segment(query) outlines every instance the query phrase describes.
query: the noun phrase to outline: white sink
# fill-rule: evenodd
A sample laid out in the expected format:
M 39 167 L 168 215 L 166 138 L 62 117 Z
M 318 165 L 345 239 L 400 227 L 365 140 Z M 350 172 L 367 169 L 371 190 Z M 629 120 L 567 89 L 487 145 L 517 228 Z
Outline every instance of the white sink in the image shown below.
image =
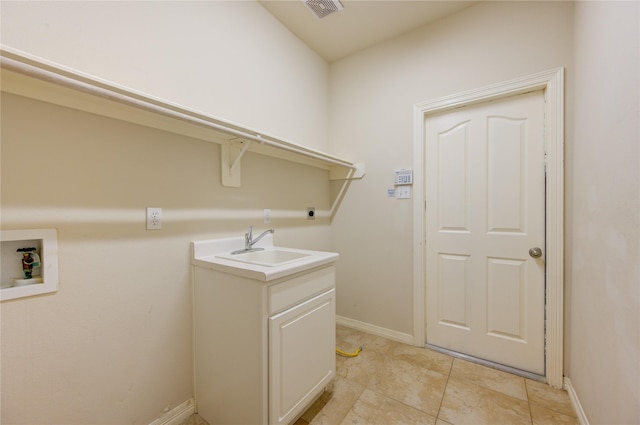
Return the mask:
M 312 254 L 276 248 L 272 249 L 267 249 L 259 251 L 253 251 L 237 254 L 226 254 L 218 255 L 219 258 L 254 264 L 272 267 L 278 266 L 298 260 L 309 256 Z
M 261 250 L 231 255 L 233 251 L 241 250 L 245 245 L 244 237 L 195 241 L 191 242 L 192 264 L 196 267 L 224 272 L 265 282 L 269 282 L 298 273 L 306 272 L 312 269 L 332 264 L 338 260 L 339 254 L 330 252 L 317 251 L 277 246 L 273 245 L 272 235 L 268 233 L 259 243 Z

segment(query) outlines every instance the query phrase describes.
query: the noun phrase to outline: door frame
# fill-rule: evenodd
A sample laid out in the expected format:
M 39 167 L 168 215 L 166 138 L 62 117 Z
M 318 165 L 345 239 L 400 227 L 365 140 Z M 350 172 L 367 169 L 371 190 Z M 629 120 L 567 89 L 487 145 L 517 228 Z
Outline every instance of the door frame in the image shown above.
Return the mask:
M 546 207 L 545 214 L 546 220 L 545 239 L 546 249 L 545 278 L 546 282 L 545 301 L 545 372 L 547 383 L 556 388 L 563 388 L 563 290 L 564 208 L 564 67 L 550 70 L 504 82 L 420 103 L 414 105 L 414 148 L 413 246 L 414 346 L 426 346 L 426 300 L 425 241 L 425 117 L 430 114 L 543 89 L 545 100 L 545 157 L 546 179 L 545 195 Z

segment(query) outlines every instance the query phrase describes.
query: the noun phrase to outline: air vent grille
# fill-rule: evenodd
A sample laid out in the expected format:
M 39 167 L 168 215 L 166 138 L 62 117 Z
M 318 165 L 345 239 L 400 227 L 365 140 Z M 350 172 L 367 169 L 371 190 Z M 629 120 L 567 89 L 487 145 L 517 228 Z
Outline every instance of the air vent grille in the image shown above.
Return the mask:
M 343 7 L 339 0 L 302 0 L 309 10 L 319 19 L 323 18 L 335 12 L 339 11 L 343 9 Z

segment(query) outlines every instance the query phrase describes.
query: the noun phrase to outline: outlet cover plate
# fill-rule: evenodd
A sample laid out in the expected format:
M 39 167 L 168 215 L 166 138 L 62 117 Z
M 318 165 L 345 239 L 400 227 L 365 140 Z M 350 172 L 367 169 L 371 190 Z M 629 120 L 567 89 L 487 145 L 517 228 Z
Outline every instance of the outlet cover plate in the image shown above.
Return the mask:
M 315 207 L 308 207 L 307 210 L 307 220 L 315 220 Z
M 146 230 L 157 230 L 162 228 L 162 208 L 147 208 L 146 213 Z

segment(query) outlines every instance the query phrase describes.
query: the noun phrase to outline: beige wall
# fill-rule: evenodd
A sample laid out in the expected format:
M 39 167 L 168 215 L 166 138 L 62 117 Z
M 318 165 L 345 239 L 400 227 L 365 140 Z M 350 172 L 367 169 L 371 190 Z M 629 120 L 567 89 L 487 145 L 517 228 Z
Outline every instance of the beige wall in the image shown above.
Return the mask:
M 192 397 L 191 317 L 189 243 L 193 240 L 242 235 L 250 223 L 258 229 L 276 227 L 275 240 L 278 244 L 327 250 L 330 246 L 328 220 L 306 221 L 306 206 L 315 205 L 319 211 L 329 210 L 329 185 L 326 171 L 248 153 L 243 160 L 243 183 L 241 188 L 225 188 L 220 185 L 220 153 L 218 145 L 63 108 L 12 95 L 2 95 L 2 229 L 31 228 L 58 228 L 60 291 L 54 294 L 1 303 L 2 363 L 2 424 L 28 424 L 147 423 L 162 415 L 164 407 L 172 407 Z M 163 207 L 163 230 L 145 231 L 145 207 Z M 269 225 L 262 224 L 262 208 L 273 208 L 273 222 Z
M 572 34 L 573 4 L 565 2 L 493 2 L 478 4 L 428 26 L 332 64 L 331 71 L 330 137 L 334 153 L 365 162 L 367 173 L 363 180 L 353 182 L 343 205 L 333 223 L 333 248 L 343 255 L 338 266 L 337 309 L 339 315 L 413 336 L 412 201 L 387 198 L 386 189 L 392 187 L 394 169 L 413 167 L 413 104 L 562 66 L 568 67 L 570 75 L 572 64 Z
M 133 1 L 87 1 L 57 1 L 1 2 L 1 40 L 3 44 L 106 80 L 252 128 L 265 133 L 316 149 L 326 150 L 328 65 L 318 56 L 287 30 L 258 3 L 251 1 Z
M 566 341 L 569 361 L 567 372 L 591 424 L 625 424 L 640 423 L 640 109 L 640 8 L 638 2 L 577 2 L 575 24 L 575 122 L 572 158 L 573 167 L 571 199 L 573 214 L 567 217 L 572 229 L 572 249 L 568 257 L 567 284 L 570 295 L 567 316 L 569 323 Z
M 331 208 L 327 171 L 249 153 L 242 160 L 242 188 L 225 188 L 220 185 L 220 149 L 219 145 L 4 93 L 1 99 L 1 229 L 58 228 L 60 291 L 53 294 L 1 303 L 1 423 L 6 424 L 147 424 L 193 396 L 189 244 L 191 240 L 242 235 L 251 223 L 259 230 L 274 226 L 276 244 L 326 250 L 330 248 L 330 222 L 321 216 Z M 2 43 L 117 83 L 319 149 L 326 143 L 327 65 L 285 30 L 255 2 L 15 2 L 2 2 Z M 145 231 L 145 207 L 163 207 L 164 222 L 162 231 Z M 321 214 L 315 221 L 306 221 L 306 207 L 315 206 Z M 262 209 L 272 208 L 272 224 L 262 223 Z
M 322 218 L 310 223 L 304 218 L 306 206 L 315 205 L 320 211 L 329 209 L 328 182 L 326 171 L 248 153 L 243 160 L 243 184 L 241 189 L 220 187 L 219 146 L 10 95 L 2 95 L 2 228 L 58 228 L 60 289 L 56 294 L 2 303 L 2 424 L 148 423 L 162 414 L 162 409 L 192 398 L 191 319 L 189 244 L 191 240 L 242 235 L 249 224 L 256 224 L 256 229 L 266 228 L 261 219 L 262 208 L 272 208 L 276 242 L 285 245 L 321 249 L 329 249 L 329 223 Z M 146 206 L 163 207 L 164 229 L 152 232 L 143 230 Z M 298 212 L 300 219 L 289 219 Z

